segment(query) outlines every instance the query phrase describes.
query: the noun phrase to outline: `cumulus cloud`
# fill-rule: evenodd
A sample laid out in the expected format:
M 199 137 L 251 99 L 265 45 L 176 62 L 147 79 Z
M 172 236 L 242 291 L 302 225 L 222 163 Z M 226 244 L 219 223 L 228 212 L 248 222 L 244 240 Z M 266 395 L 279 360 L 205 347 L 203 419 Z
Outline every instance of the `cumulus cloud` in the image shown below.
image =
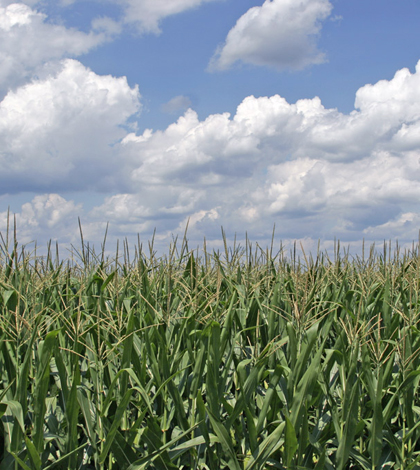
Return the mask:
M 72 28 L 68 29 L 63 26 L 47 22 L 47 16 L 23 3 L 12 3 L 6 6 L 0 6 L 0 41 L 1 45 L 0 54 L 0 97 L 10 88 L 15 89 L 24 83 L 36 73 L 38 68 L 47 62 L 65 57 L 75 57 L 85 53 L 107 40 L 110 36 L 105 25 L 100 23 L 96 25 L 97 31 L 85 33 Z
M 48 241 L 44 236 L 48 234 L 55 239 L 64 238 L 69 242 L 73 242 L 78 238 L 77 229 L 77 222 L 78 218 L 82 213 L 82 204 L 75 204 L 74 201 L 69 201 L 57 194 L 44 194 L 33 197 L 33 200 L 22 205 L 21 211 L 16 216 L 16 224 L 19 230 L 19 236 L 18 241 L 22 244 L 26 244 L 37 240 Z M 0 231 L 5 233 L 7 228 L 7 220 L 9 215 L 9 223 L 12 223 L 10 216 L 7 211 L 0 213 Z
M 140 97 L 137 87 L 130 88 L 125 77 L 99 76 L 74 59 L 66 59 L 52 69 L 48 67 L 46 76 L 8 93 L 0 104 L 0 164 L 2 168 L 0 176 L 0 184 L 3 192 L 18 192 L 24 190 L 40 191 L 73 188 L 78 189 L 91 188 L 112 190 L 115 176 L 120 168 L 113 145 L 127 134 L 121 127 L 129 117 L 140 110 Z
M 203 233 L 214 230 L 215 225 L 226 223 L 238 231 L 245 227 L 269 231 L 274 221 L 280 221 L 285 236 L 306 237 L 309 231 L 316 238 L 333 234 L 346 238 L 362 237 L 364 233 L 374 233 L 372 227 L 379 227 L 395 219 L 397 224 L 401 223 L 400 214 L 415 212 L 411 205 L 420 198 L 420 151 L 416 131 L 420 123 L 420 61 L 414 74 L 407 69 L 399 70 L 392 80 L 365 86 L 357 92 L 354 111 L 348 114 L 325 108 L 318 97 L 290 103 L 278 95 L 270 97 L 247 97 L 239 106 L 233 118 L 228 113 L 213 115 L 201 122 L 194 110 L 189 110 L 165 131 L 146 130 L 142 135 L 130 134 L 121 142 L 121 151 L 131 168 L 130 176 L 132 196 L 117 196 L 115 201 L 127 206 L 129 214 L 135 214 L 135 207 L 142 207 L 139 219 L 156 224 L 163 220 L 161 228 L 176 227 L 179 221 L 197 213 L 215 211 L 218 219 L 205 219 L 202 225 Z M 96 210 L 112 217 L 111 202 L 106 202 Z M 402 137 L 410 134 L 408 142 Z
M 209 71 L 225 70 L 238 61 L 249 64 L 261 66 L 271 66 L 279 69 L 300 70 L 310 65 L 323 63 L 326 59 L 325 54 L 317 49 L 317 41 L 323 22 L 332 12 L 332 4 L 327 0 L 266 0 L 261 7 L 253 7 L 244 14 L 230 31 L 224 44 L 218 48 L 209 65 Z
M 204 234 L 208 240 L 220 238 L 220 225 L 242 235 L 246 229 L 251 238 L 262 240 L 270 235 L 274 222 L 282 239 L 303 239 L 308 247 L 311 238 L 329 240 L 335 236 L 349 242 L 365 239 L 413 237 L 420 218 L 417 202 L 420 197 L 420 144 L 417 132 L 420 126 L 420 61 L 412 74 L 408 69 L 398 70 L 393 79 L 364 86 L 356 93 L 355 110 L 348 114 L 325 108 L 318 97 L 290 103 L 280 96 L 245 98 L 232 117 L 228 113 L 212 115 L 201 121 L 191 108 L 164 130 L 128 133 L 119 127 L 138 106 L 138 90 L 129 88 L 125 80 L 98 76 L 74 60 L 64 62 L 60 70 L 9 95 L 0 105 L 0 140 L 1 188 L 7 187 L 8 181 L 19 182 L 21 188 L 36 181 L 39 188 L 54 179 L 68 189 L 88 191 L 108 187 L 107 196 L 94 207 L 83 207 L 88 223 L 88 233 L 100 240 L 106 221 L 110 221 L 110 234 L 121 237 L 152 234 L 154 227 L 163 238 L 180 230 L 190 220 L 190 235 L 201 241 Z M 23 220 L 32 220 L 27 214 Z
M 412 240 L 416 241 L 418 239 L 420 227 L 420 214 L 413 212 L 404 212 L 380 225 L 367 227 L 363 231 L 366 237 L 372 238 L 378 240 L 388 240 L 390 233 L 395 237 L 404 240 Z

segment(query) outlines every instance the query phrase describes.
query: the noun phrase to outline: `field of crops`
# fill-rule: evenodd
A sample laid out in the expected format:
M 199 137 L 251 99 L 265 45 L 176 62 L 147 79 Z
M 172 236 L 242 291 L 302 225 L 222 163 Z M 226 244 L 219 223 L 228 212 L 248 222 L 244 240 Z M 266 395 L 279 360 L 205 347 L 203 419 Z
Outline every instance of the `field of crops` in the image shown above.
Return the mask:
M 111 259 L 84 246 L 77 255 L 62 261 L 51 248 L 47 257 L 39 258 L 3 240 L 0 264 L 0 469 L 213 469 L 420 469 L 420 407 L 419 396 L 420 367 L 420 259 L 417 245 L 405 252 L 373 249 L 361 257 L 352 257 L 336 247 L 335 253 L 299 256 L 251 245 L 227 247 L 223 252 L 191 251 L 185 241 L 171 247 L 167 256 L 157 258 L 151 246 L 144 251 L 140 245 L 129 255 L 126 245 Z

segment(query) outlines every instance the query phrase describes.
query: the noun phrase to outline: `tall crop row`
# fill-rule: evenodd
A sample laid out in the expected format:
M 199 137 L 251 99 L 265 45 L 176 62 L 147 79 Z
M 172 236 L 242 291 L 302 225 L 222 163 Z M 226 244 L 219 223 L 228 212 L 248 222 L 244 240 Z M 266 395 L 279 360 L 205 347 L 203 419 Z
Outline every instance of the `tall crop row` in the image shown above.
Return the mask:
M 419 323 L 420 261 L 416 250 L 392 257 L 372 252 L 367 259 L 336 255 L 334 262 L 323 254 L 302 261 L 247 247 L 199 256 L 184 244 L 179 253 L 174 247 L 168 257 L 146 256 L 139 248 L 131 262 L 125 249 L 122 258 L 107 259 L 84 246 L 79 262 L 61 261 L 57 257 L 35 258 L 17 249 L 17 243 L 13 249 L 3 246 L 0 265 L 0 469 L 212 469 L 413 469 L 420 468 L 420 332 Z

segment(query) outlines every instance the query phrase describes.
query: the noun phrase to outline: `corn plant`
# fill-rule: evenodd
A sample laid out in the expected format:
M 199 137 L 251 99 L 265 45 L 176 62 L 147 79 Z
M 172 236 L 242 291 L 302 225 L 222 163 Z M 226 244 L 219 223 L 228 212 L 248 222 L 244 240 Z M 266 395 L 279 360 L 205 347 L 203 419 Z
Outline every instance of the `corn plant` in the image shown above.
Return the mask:
M 49 246 L 45 258 L 29 252 L 5 234 L 0 251 L 0 470 L 23 469 L 213 469 L 420 469 L 420 337 L 419 314 L 420 267 L 418 247 L 404 253 L 371 250 L 368 257 L 353 257 L 337 248 L 332 261 L 326 253 L 299 257 L 250 245 L 228 247 L 225 237 L 225 253 L 189 250 L 187 239 L 170 247 L 168 256 L 157 258 L 151 242 L 147 256 L 139 242 L 131 259 L 126 241 L 113 259 L 85 244 L 68 259 L 60 260 L 58 251 Z

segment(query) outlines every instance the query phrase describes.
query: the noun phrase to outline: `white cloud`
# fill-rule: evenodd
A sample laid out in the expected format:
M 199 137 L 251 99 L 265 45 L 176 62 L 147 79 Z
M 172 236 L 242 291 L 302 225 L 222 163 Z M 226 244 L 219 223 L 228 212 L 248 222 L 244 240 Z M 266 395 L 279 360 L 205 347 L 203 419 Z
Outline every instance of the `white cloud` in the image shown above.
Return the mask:
M 313 64 L 319 64 L 325 62 L 325 54 L 317 49 L 317 41 L 323 21 L 329 16 L 332 10 L 332 6 L 329 0 L 266 0 L 261 7 L 253 7 L 242 16 L 228 34 L 225 43 L 216 52 L 209 65 L 209 70 L 223 70 L 228 68 L 238 61 L 249 64 L 256 65 L 271 66 L 281 70 L 286 69 L 299 70 Z
M 202 122 L 191 109 L 164 131 L 145 131 L 143 135 L 129 134 L 122 142 L 122 152 L 131 167 L 131 189 L 134 193 L 127 206 L 133 215 L 135 204 L 149 208 L 140 219 L 151 220 L 163 229 L 178 227 L 179 218 L 167 219 L 164 214 L 178 214 L 185 221 L 188 215 L 215 210 L 218 215 L 217 224 L 228 224 L 239 232 L 245 226 L 252 230 L 269 230 L 275 221 L 283 221 L 282 230 L 288 236 L 306 237 L 309 231 L 315 238 L 335 234 L 350 238 L 363 235 L 363 230 L 384 224 L 403 213 L 413 211 L 413 206 L 420 197 L 420 145 L 416 131 L 420 124 L 420 61 L 415 74 L 406 70 L 398 71 L 393 79 L 362 87 L 356 94 L 356 110 L 348 115 L 323 107 L 319 97 L 290 104 L 282 97 L 248 97 L 241 103 L 233 117 L 226 113 L 210 116 Z M 202 223 L 203 233 L 214 230 L 214 219 Z M 412 138 L 408 142 L 403 139 L 409 132 Z M 98 210 L 107 213 L 106 203 Z M 175 213 L 174 207 L 182 208 Z
M 161 108 L 163 112 L 170 114 L 172 114 L 176 113 L 180 111 L 184 111 L 192 105 L 191 100 L 186 96 L 180 95 L 173 98 L 167 102 L 168 103 L 163 104 Z
M 281 239 L 299 238 L 310 244 L 308 238 L 329 240 L 335 236 L 350 243 L 365 238 L 411 237 L 416 230 L 420 216 L 417 202 L 420 198 L 420 143 L 417 132 L 420 126 L 420 61 L 414 74 L 405 69 L 397 72 L 393 79 L 362 87 L 356 94 L 356 109 L 348 115 L 324 107 L 319 98 L 289 103 L 278 95 L 267 97 L 248 97 L 239 105 L 234 117 L 227 113 L 211 115 L 201 122 L 196 112 L 190 109 L 165 130 L 128 133 L 119 127 L 138 107 L 138 90 L 129 88 L 125 80 L 98 76 L 74 60 L 65 62 L 54 74 L 9 94 L 0 105 L 0 141 L 1 187 L 10 192 L 10 181 L 20 189 L 36 184 L 40 190 L 51 192 L 53 181 L 68 190 L 104 190 L 109 195 L 94 207 L 83 207 L 88 222 L 87 233 L 100 241 L 106 222 L 110 221 L 110 235 L 124 237 L 150 235 L 155 227 L 164 238 L 177 231 L 190 219 L 190 236 L 200 241 L 220 238 L 220 224 L 231 232 L 248 233 L 250 238 L 267 239 L 275 222 Z
M 136 25 L 139 31 L 143 33 L 152 33 L 157 34 L 161 33 L 160 24 L 164 18 L 181 13 L 185 11 L 197 8 L 206 3 L 224 0 L 95 0 L 99 2 L 113 3 L 121 6 L 122 10 L 122 17 L 121 22 L 115 22 L 106 17 L 105 21 L 100 18 L 94 20 L 93 26 L 101 25 L 102 31 L 106 25 L 105 31 L 112 34 L 120 33 L 121 23 Z M 49 2 L 64 7 L 71 5 L 77 2 L 82 2 L 87 0 L 21 0 L 19 4 L 26 5 L 33 7 L 38 5 L 43 6 Z M 0 5 L 5 7 L 16 2 L 16 0 L 0 0 Z
M 19 235 L 18 239 L 19 243 L 24 244 L 37 240 L 45 242 L 49 241 L 48 234 L 54 239 L 64 238 L 69 242 L 74 242 L 78 237 L 77 228 L 77 221 L 82 212 L 82 204 L 75 204 L 74 201 L 68 201 L 57 194 L 44 194 L 35 196 L 32 201 L 22 205 L 21 212 L 16 215 L 16 224 L 19 231 Z M 7 227 L 7 222 L 8 212 L 0 212 L 0 231 L 5 234 Z M 14 224 L 11 219 L 9 224 Z
M 420 226 L 420 213 L 407 212 L 399 214 L 397 217 L 391 219 L 385 223 L 377 226 L 370 226 L 363 230 L 363 232 L 368 238 L 379 240 L 388 240 L 391 233 L 394 238 L 398 238 L 401 240 L 412 240 L 417 241 L 419 236 Z
M 100 187 L 112 190 L 115 176 L 121 170 L 112 145 L 127 134 L 121 127 L 131 115 L 139 111 L 140 107 L 138 89 L 129 87 L 125 77 L 99 76 L 74 59 L 68 59 L 53 68 L 53 72 L 20 88 L 15 92 L 9 92 L 0 105 L 0 164 L 2 168 L 0 179 L 3 192 L 16 192 L 24 190 L 54 190 L 70 188 L 82 189 L 88 187 L 92 189 Z
M 68 29 L 61 25 L 49 23 L 45 14 L 41 13 L 22 3 L 12 3 L 0 8 L 0 41 L 1 45 L 0 54 L 0 97 L 10 88 L 15 89 L 24 83 L 45 63 L 51 60 L 66 57 L 75 57 L 85 53 L 107 40 L 111 37 L 103 24 L 98 24 L 96 32 L 85 33 L 74 29 Z
M 125 21 L 128 23 L 137 23 L 140 31 L 145 32 L 160 33 L 160 21 L 166 17 L 174 15 L 190 9 L 198 7 L 205 3 L 218 0 L 133 0 L 114 0 L 125 7 Z

